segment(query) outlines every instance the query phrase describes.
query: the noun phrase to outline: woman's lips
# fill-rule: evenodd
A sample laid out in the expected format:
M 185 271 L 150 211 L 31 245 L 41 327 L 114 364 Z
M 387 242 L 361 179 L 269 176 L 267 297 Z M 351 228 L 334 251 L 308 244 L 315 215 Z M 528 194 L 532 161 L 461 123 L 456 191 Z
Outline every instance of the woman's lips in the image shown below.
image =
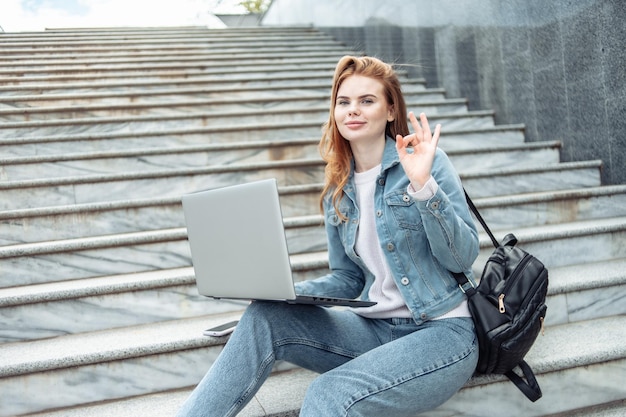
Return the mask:
M 359 121 L 348 121 L 350 122 L 346 122 L 345 124 L 348 128 L 355 129 L 359 128 L 365 124 L 365 122 Z

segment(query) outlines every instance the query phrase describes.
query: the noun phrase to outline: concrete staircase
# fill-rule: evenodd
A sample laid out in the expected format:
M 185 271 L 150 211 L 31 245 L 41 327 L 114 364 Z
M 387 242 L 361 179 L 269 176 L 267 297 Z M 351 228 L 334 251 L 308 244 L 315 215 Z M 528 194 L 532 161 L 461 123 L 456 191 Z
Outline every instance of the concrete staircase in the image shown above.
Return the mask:
M 326 271 L 325 237 L 316 203 L 324 171 L 316 146 L 327 110 L 332 72 L 338 57 L 352 52 L 316 30 L 307 27 L 216 30 L 185 28 L 52 30 L 41 33 L 0 34 L 0 344 L 0 416 L 171 416 L 210 366 L 226 339 L 202 337 L 202 330 L 240 315 L 245 303 L 207 300 L 196 293 L 180 200 L 182 193 L 273 176 L 279 181 L 293 267 L 298 279 L 312 278 Z M 495 126 L 492 111 L 468 111 L 465 100 L 447 99 L 443 89 L 427 88 L 423 80 L 403 78 L 408 108 L 428 113 L 430 120 L 445 127 L 441 145 L 450 155 L 467 189 L 498 236 L 514 231 L 524 247 L 549 265 L 551 276 L 547 329 L 528 356 L 545 394 L 532 405 L 513 385 L 499 377 L 477 377 L 447 403 L 427 416 L 474 416 L 623 415 L 626 411 L 626 317 L 626 185 L 604 186 L 600 183 L 601 161 L 559 163 L 559 141 L 524 143 L 524 125 Z M 312 373 L 282 363 L 243 415 L 295 416 Z M 479 272 L 491 249 L 488 238 L 481 236 L 482 253 L 475 266 Z

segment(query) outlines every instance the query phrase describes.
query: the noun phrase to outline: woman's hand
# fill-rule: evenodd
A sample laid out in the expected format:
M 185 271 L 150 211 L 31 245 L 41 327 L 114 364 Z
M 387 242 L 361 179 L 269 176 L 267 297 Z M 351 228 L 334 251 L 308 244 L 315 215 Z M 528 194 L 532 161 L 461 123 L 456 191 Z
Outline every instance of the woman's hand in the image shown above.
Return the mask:
M 396 140 L 396 147 L 399 157 L 402 166 L 413 187 L 416 191 L 421 189 L 429 179 L 431 175 L 431 171 L 441 130 L 441 125 L 437 124 L 435 128 L 434 134 L 432 134 L 425 114 L 421 112 L 420 116 L 421 126 L 413 112 L 409 112 L 409 119 L 413 128 L 415 133 L 409 135 L 404 137 L 397 135 Z M 413 153 L 407 152 L 409 146 L 413 147 Z

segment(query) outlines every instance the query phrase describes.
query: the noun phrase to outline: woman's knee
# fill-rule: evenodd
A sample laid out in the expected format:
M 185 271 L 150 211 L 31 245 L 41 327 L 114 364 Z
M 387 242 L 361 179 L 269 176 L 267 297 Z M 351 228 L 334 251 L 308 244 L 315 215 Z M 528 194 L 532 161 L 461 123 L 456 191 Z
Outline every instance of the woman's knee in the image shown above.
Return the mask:
M 346 388 L 345 384 L 336 384 L 331 371 L 320 375 L 313 380 L 306 391 L 300 414 L 301 417 L 316 416 L 335 416 L 343 415 L 341 411 L 342 408 L 341 399 L 345 397 L 339 391 Z M 345 413 L 345 409 L 342 411 Z
M 240 323 L 245 323 L 250 322 L 257 325 L 262 324 L 262 325 L 275 323 L 277 317 L 284 317 L 285 314 L 284 309 L 285 303 L 258 301 L 253 301 L 246 309 L 240 320 Z
M 291 336 L 298 333 L 299 329 L 306 327 L 311 315 L 303 310 L 302 306 L 288 304 L 283 302 L 255 301 L 249 305 L 241 318 L 237 327 L 257 336 L 261 334 L 265 335 L 275 340 Z

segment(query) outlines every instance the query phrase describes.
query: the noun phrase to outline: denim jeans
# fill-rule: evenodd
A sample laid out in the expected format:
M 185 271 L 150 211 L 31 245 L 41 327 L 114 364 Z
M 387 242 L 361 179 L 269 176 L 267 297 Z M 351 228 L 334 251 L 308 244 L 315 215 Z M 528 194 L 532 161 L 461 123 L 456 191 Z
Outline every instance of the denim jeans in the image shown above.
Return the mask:
M 276 360 L 284 360 L 321 374 L 309 386 L 302 405 L 300 416 L 412 416 L 440 405 L 458 391 L 473 374 L 478 358 L 478 351 L 472 318 L 454 318 L 429 321 L 417 326 L 411 319 L 366 319 L 350 311 L 307 305 L 291 305 L 279 302 L 253 302 L 247 309 L 230 339 L 213 365 L 182 407 L 178 416 L 235 416 L 253 397 L 270 373 Z

